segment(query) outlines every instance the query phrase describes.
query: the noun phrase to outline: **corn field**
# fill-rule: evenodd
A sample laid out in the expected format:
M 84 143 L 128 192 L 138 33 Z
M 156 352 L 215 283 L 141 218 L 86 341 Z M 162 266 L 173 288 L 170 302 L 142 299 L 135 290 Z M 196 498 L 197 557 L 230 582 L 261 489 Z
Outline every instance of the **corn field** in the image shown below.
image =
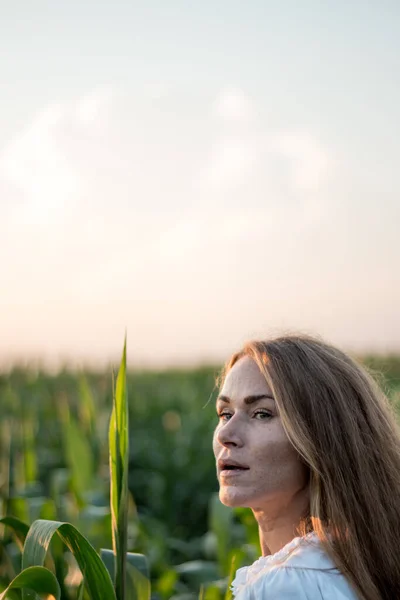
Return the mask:
M 118 373 L 72 373 L 64 370 L 54 377 L 28 368 L 16 368 L 0 376 L 0 402 L 2 418 L 0 425 L 0 497 L 2 505 L 0 532 L 0 599 L 31 600 L 42 598 L 61 600 L 228 600 L 230 579 L 237 568 L 253 561 L 260 555 L 257 526 L 249 509 L 228 509 L 219 502 L 211 440 L 216 421 L 214 404 L 216 395 L 215 378 L 219 368 L 203 368 L 191 371 L 173 370 L 162 372 L 126 372 L 126 343 Z M 380 381 L 400 414 L 400 356 L 378 357 L 363 357 L 367 365 L 381 375 Z

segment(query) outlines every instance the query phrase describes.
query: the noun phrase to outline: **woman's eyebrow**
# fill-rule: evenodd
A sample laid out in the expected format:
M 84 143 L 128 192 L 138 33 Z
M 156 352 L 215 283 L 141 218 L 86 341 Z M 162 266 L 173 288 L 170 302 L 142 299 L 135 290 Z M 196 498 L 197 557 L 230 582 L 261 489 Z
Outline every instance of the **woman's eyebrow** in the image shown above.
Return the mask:
M 248 396 L 243 399 L 244 404 L 249 405 L 259 401 L 263 399 L 269 399 L 274 401 L 274 399 L 272 395 L 262 394 L 258 395 L 252 395 Z M 216 402 L 220 401 L 228 404 L 231 402 L 230 398 L 224 395 L 219 395 Z

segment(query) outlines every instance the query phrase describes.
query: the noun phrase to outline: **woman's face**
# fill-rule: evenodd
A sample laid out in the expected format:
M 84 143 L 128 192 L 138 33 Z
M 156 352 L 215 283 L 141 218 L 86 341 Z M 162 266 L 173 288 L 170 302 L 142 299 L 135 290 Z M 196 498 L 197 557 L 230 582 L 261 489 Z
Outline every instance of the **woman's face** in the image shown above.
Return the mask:
M 261 510 L 272 503 L 283 507 L 293 496 L 307 485 L 309 471 L 301 461 L 298 454 L 289 441 L 283 428 L 270 388 L 255 362 L 249 357 L 245 356 L 238 360 L 229 371 L 226 377 L 220 394 L 217 400 L 217 410 L 219 421 L 214 434 L 213 447 L 217 465 L 217 474 L 220 486 L 220 502 L 232 507 L 237 506 L 249 507 L 255 510 Z

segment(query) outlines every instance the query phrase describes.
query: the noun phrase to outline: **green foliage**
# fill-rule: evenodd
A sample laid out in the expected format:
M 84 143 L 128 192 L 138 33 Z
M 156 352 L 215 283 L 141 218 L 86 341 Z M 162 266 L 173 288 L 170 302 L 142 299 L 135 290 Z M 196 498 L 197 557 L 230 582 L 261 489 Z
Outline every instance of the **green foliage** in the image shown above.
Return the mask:
M 128 478 L 129 456 L 129 429 L 128 406 L 126 382 L 126 340 L 125 340 L 121 364 L 117 379 L 113 401 L 113 408 L 110 421 L 109 436 L 110 480 L 110 498 L 112 525 L 112 533 L 113 547 L 116 563 L 115 583 L 117 600 L 125 600 L 126 572 L 127 536 L 128 514 Z
M 215 368 L 129 373 L 126 369 L 126 349 L 125 345 L 115 388 L 108 373 L 71 373 L 65 370 L 54 376 L 27 369 L 16 369 L 0 377 L 0 407 L 3 413 L 0 428 L 0 495 L 3 519 L 0 534 L 0 592 L 12 600 L 20 600 L 24 577 L 18 580 L 23 549 L 24 567 L 45 569 L 58 580 L 60 600 L 86 600 L 117 597 L 126 600 L 180 600 L 197 598 L 200 590 L 203 600 L 230 600 L 229 584 L 236 569 L 253 561 L 260 553 L 257 525 L 249 509 L 228 510 L 218 500 L 214 458 L 210 447 L 215 424 Z M 368 357 L 369 367 L 384 373 L 382 383 L 400 412 L 400 358 L 390 357 L 387 362 L 377 357 Z M 92 589 L 87 583 L 87 560 L 98 581 L 108 581 L 114 595 L 108 596 L 107 584 Z M 28 560 L 28 552 L 40 538 L 41 554 Z M 114 591 L 113 580 L 123 590 L 122 575 L 125 568 L 127 586 L 119 597 Z M 53 584 L 46 573 L 41 593 Z
M 56 600 L 60 600 L 60 587 L 56 578 L 52 572 L 43 567 L 31 567 L 26 569 L 16 576 L 3 593 L 0 594 L 0 600 L 7 598 L 12 590 L 19 589 L 23 589 L 24 598 L 27 600 L 35 600 L 37 594 L 46 598 L 51 594 Z
M 71 524 L 52 521 L 38 520 L 33 523 L 26 538 L 22 558 L 22 568 L 25 569 L 32 566 L 39 566 L 43 565 L 49 546 L 54 534 L 57 533 L 63 542 L 74 556 L 85 579 L 85 585 L 89 593 L 91 600 L 115 600 L 116 597 L 110 576 L 102 560 L 85 537 Z M 29 596 L 24 596 L 24 600 L 29 598 Z
M 76 527 L 69 523 L 65 523 L 54 520 L 35 520 L 30 528 L 18 518 L 10 516 L 2 519 L 2 524 L 13 530 L 19 543 L 23 542 L 22 571 L 14 577 L 1 596 L 13 595 L 15 589 L 22 588 L 22 600 L 35 600 L 38 594 L 50 595 L 58 600 L 63 596 L 67 596 L 64 579 L 64 571 L 60 555 L 60 546 L 56 544 L 54 568 L 62 583 L 62 588 L 53 573 L 43 566 L 53 537 L 56 533 L 70 551 L 80 569 L 84 579 L 77 591 L 78 598 L 84 600 L 86 592 L 91 600 L 149 600 L 150 592 L 147 563 L 146 558 L 138 554 L 130 554 L 127 571 L 127 558 L 128 482 L 129 437 L 128 432 L 128 409 L 126 387 L 126 339 L 123 355 L 118 375 L 109 430 L 110 494 L 113 545 L 112 566 L 109 570 L 89 542 Z M 86 439 L 71 415 L 69 407 L 63 397 L 59 412 L 63 426 L 65 452 L 72 476 L 70 481 L 79 506 L 83 506 L 84 486 L 93 483 L 91 458 Z M 115 589 L 109 573 L 113 575 L 115 570 Z M 32 438 L 29 437 L 29 451 L 32 451 Z M 25 485 L 33 482 L 25 476 Z M 110 554 L 106 551 L 102 554 L 108 559 Z
M 150 578 L 148 561 L 144 555 L 135 553 L 127 553 L 126 558 L 126 574 L 127 576 L 124 600 L 150 600 Z M 100 555 L 110 574 L 112 580 L 115 580 L 115 556 L 113 551 L 102 549 Z
M 219 499 L 217 493 L 211 498 L 210 505 L 210 529 L 215 536 L 217 544 L 217 552 L 218 562 L 222 571 L 221 576 L 226 575 L 230 570 L 229 554 L 231 546 L 232 538 L 233 512 L 227 507 L 222 504 Z
M 68 415 L 64 423 L 63 433 L 65 448 L 65 456 L 71 478 L 71 488 L 74 493 L 79 506 L 82 507 L 86 504 L 85 497 L 85 492 L 94 488 L 94 468 L 90 442 L 86 436 L 85 433 L 76 419 Z
M 25 542 L 25 540 L 29 530 L 29 525 L 28 525 L 19 519 L 15 517 L 10 516 L 0 519 L 0 523 L 11 528 L 13 531 L 18 541 L 22 548 Z

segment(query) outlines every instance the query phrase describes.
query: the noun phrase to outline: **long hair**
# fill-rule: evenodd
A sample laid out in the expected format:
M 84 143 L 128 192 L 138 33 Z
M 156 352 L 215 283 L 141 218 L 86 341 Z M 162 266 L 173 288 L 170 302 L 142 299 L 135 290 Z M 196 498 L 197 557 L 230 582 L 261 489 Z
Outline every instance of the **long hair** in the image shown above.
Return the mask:
M 300 522 L 297 532 L 302 535 L 314 530 L 324 549 L 363 600 L 393 600 L 400 597 L 400 431 L 395 412 L 387 398 L 367 370 L 338 349 L 317 339 L 303 335 L 287 335 L 268 341 L 251 341 L 229 360 L 221 376 L 222 381 L 231 367 L 243 356 L 249 356 L 255 361 L 270 387 L 276 402 L 283 427 L 290 441 L 309 470 L 309 511 Z

